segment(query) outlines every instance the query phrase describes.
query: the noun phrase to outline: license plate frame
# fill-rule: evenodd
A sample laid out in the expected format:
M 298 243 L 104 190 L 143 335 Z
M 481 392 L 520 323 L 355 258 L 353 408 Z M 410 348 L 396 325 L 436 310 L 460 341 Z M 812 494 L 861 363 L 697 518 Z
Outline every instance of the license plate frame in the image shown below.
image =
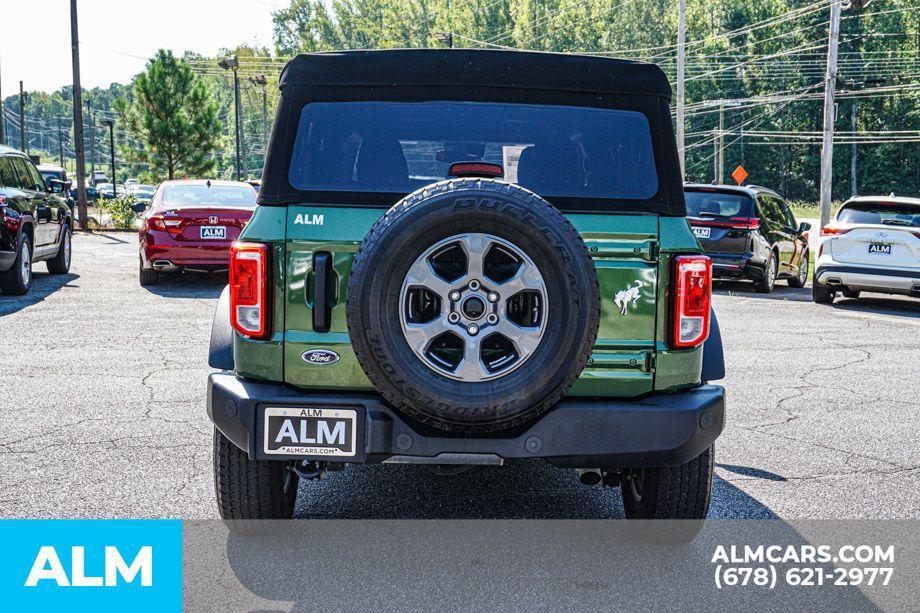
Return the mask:
M 200 238 L 203 240 L 226 240 L 227 232 L 226 226 L 200 226 Z
M 694 234 L 697 238 L 708 239 L 711 237 L 711 228 L 707 227 L 701 227 L 695 226 L 692 228 Z
M 263 453 L 268 456 L 283 456 L 333 458 L 355 458 L 358 454 L 358 411 L 354 409 L 336 408 L 324 408 L 313 406 L 268 406 L 262 412 Z M 339 424 L 344 424 L 341 429 L 341 442 L 337 442 L 340 433 Z M 285 425 L 285 421 L 290 422 L 290 426 Z M 326 423 L 323 428 L 319 423 Z
M 891 255 L 891 244 L 889 243 L 870 242 L 868 245 L 867 252 L 870 254 L 887 255 Z

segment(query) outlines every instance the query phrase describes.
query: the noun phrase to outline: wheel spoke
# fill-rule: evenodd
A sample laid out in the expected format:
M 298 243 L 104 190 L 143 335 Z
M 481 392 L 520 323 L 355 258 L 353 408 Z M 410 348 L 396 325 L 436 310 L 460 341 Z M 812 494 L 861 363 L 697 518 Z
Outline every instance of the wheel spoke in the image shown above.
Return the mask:
M 482 336 L 467 336 L 464 340 L 464 354 L 463 358 L 454 371 L 455 375 L 462 377 L 465 381 L 478 381 L 488 377 L 490 373 L 489 374 L 482 362 L 480 350 Z
M 452 328 L 447 322 L 445 317 L 438 316 L 434 319 L 425 323 L 407 323 L 404 329 L 406 339 L 415 350 L 422 351 L 426 349 L 430 341 Z
M 486 235 L 478 233 L 473 233 L 464 236 L 461 244 L 467 258 L 467 280 L 473 279 L 482 281 L 484 276 L 484 258 L 491 244 L 491 240 Z
M 501 284 L 496 288 L 502 298 L 507 299 L 524 290 L 531 290 L 541 292 L 545 292 L 545 286 L 542 277 L 536 267 L 523 262 L 520 267 L 513 277 Z
M 443 303 L 447 301 L 450 288 L 448 283 L 438 275 L 431 266 L 426 258 L 415 263 L 410 269 L 407 274 L 407 281 L 410 286 L 418 286 L 423 287 L 431 291 L 440 297 Z
M 531 354 L 537 347 L 542 337 L 542 332 L 540 327 L 522 327 L 507 319 L 503 319 L 489 330 L 499 334 L 513 343 L 520 359 L 523 359 Z

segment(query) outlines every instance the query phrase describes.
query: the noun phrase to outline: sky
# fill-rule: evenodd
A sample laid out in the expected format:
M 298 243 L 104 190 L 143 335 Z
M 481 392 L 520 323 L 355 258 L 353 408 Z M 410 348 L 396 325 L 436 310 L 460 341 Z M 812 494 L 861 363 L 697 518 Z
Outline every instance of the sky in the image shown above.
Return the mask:
M 286 5 L 285 0 L 78 0 L 81 76 L 83 87 L 107 86 L 113 82 L 128 83 L 133 76 L 144 69 L 146 60 L 159 48 L 172 49 L 178 56 L 187 50 L 213 56 L 222 48 L 231 48 L 243 43 L 273 47 L 271 12 Z M 26 91 L 53 91 L 72 83 L 70 12 L 70 0 L 0 0 L 0 21 L 3 25 L 0 35 L 0 95 L 6 97 L 18 92 L 19 81 L 23 80 Z

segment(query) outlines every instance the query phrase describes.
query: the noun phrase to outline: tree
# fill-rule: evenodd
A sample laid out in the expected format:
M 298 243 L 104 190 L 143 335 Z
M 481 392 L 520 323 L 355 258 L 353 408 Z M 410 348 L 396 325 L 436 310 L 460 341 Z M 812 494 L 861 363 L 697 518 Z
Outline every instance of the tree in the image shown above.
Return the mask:
M 203 81 L 197 78 L 186 62 L 173 56 L 171 51 L 160 49 L 148 63 L 145 71 L 135 78 L 133 86 L 133 101 L 118 100 L 116 107 L 128 128 L 144 145 L 143 149 L 133 152 L 138 160 L 148 162 L 156 173 L 165 174 L 169 180 L 179 176 L 199 176 L 213 174 L 215 167 L 214 153 L 221 135 L 221 124 L 218 113 L 219 106 Z

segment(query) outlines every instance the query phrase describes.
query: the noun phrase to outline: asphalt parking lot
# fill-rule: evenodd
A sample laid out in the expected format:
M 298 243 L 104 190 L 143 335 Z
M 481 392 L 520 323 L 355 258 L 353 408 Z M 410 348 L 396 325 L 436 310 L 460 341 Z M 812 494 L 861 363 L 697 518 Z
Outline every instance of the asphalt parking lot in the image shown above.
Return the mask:
M 137 285 L 137 237 L 129 232 L 75 237 L 72 273 L 64 277 L 50 277 L 39 263 L 31 293 L 23 297 L 0 296 L 2 346 L 0 379 L 0 517 L 162 517 L 205 518 L 216 517 L 211 470 L 211 427 L 204 410 L 207 345 L 214 306 L 225 280 L 188 274 L 147 289 Z M 860 301 L 840 300 L 832 307 L 812 304 L 809 289 L 794 291 L 781 282 L 773 296 L 763 297 L 744 284 L 719 284 L 715 301 L 726 346 L 728 403 L 727 427 L 716 447 L 717 472 L 710 518 L 863 518 L 920 516 L 920 383 L 917 342 L 920 337 L 920 301 L 876 296 Z M 622 517 L 618 491 L 580 486 L 575 473 L 531 461 L 496 468 L 478 468 L 454 475 L 440 475 L 410 466 L 355 466 L 300 487 L 297 514 L 302 517 L 376 518 Z

